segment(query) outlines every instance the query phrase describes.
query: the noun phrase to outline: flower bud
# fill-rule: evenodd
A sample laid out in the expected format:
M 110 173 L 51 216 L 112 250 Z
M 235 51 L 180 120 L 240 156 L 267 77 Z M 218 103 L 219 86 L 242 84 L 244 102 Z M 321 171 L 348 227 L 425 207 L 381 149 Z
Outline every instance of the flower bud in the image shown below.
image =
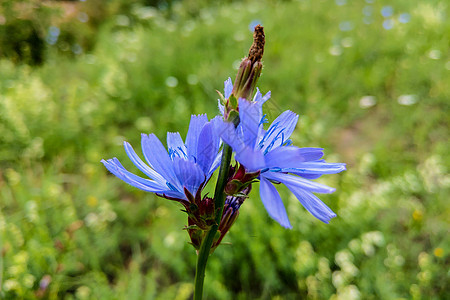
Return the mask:
M 244 188 L 238 196 L 227 196 L 225 202 L 222 218 L 219 227 L 218 231 L 220 235 L 217 240 L 213 244 L 212 249 L 215 249 L 219 245 L 223 238 L 229 230 L 236 220 L 239 215 L 239 209 L 247 197 L 251 190 L 251 184 Z
M 191 240 L 191 244 L 198 250 L 204 237 L 206 232 L 210 229 L 211 226 L 215 224 L 215 218 L 214 199 L 205 196 L 202 200 L 197 200 L 196 203 L 192 203 L 185 207 L 188 215 L 188 225 L 185 229 L 187 230 Z
M 197 251 L 200 247 L 204 236 L 205 231 L 196 226 L 194 221 L 190 218 L 188 218 L 188 227 L 185 228 L 188 232 L 191 242 L 191 243 Z
M 213 224 L 215 222 L 211 221 L 214 220 L 215 211 L 214 206 L 214 201 L 212 198 L 206 197 L 200 202 L 199 206 L 199 210 L 198 213 L 201 218 L 208 226 Z
M 256 87 L 257 80 L 259 79 L 262 69 L 262 62 L 258 61 L 252 64 L 250 58 L 244 58 L 239 69 L 233 89 L 233 94 L 237 99 L 242 98 L 250 100 L 253 93 Z
M 226 107 L 226 115 L 233 109 L 238 110 L 237 104 L 240 97 L 251 101 L 251 97 L 256 87 L 257 82 L 261 74 L 262 68 L 262 64 L 261 60 L 263 55 L 265 42 L 265 37 L 263 27 L 259 25 L 256 25 L 253 37 L 253 43 L 249 51 L 249 55 L 243 59 L 238 70 L 231 95 L 227 100 Z
M 225 194 L 232 196 L 242 192 L 248 186 L 259 176 L 260 172 L 255 172 L 247 173 L 243 165 L 239 165 L 239 168 L 234 167 L 230 167 L 230 171 L 229 174 L 233 174 L 228 178 L 228 181 L 225 187 Z

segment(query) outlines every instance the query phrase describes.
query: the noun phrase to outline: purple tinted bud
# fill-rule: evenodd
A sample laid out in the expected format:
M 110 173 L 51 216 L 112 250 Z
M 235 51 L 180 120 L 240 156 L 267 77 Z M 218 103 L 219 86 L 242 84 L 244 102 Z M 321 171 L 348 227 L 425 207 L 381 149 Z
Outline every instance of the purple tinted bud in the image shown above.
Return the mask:
M 229 174 L 233 174 L 229 178 L 227 184 L 225 188 L 225 194 L 232 196 L 241 193 L 260 175 L 260 171 L 254 172 L 246 172 L 244 165 L 239 165 L 239 168 L 231 167 Z
M 212 249 L 215 249 L 219 245 L 223 238 L 229 230 L 236 220 L 239 215 L 239 209 L 247 197 L 251 190 L 251 185 L 249 185 L 245 188 L 244 188 L 238 196 L 227 196 L 225 202 L 222 218 L 219 227 L 218 231 L 220 232 L 220 236 L 217 241 L 214 242 Z

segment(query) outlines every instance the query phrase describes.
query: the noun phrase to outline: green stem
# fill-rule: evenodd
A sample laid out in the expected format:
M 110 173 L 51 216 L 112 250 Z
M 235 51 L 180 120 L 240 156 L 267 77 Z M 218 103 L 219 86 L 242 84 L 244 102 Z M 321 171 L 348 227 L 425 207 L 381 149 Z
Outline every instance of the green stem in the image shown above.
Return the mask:
M 201 300 L 203 293 L 203 286 L 207 262 L 210 252 L 210 250 L 217 232 L 222 216 L 224 206 L 225 196 L 224 189 L 227 182 L 229 169 L 231 160 L 232 150 L 230 146 L 224 143 L 224 145 L 219 173 L 215 189 L 214 199 L 215 203 L 216 222 L 207 233 L 203 240 L 198 253 L 198 257 L 196 269 L 194 293 L 194 300 Z

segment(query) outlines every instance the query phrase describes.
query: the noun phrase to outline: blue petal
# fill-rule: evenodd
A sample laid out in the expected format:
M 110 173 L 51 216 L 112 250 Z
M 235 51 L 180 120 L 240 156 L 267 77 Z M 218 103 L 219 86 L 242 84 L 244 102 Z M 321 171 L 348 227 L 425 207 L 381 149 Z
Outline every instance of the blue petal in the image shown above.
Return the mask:
M 270 91 L 263 96 L 262 95 L 258 88 L 257 87 L 257 91 L 254 97 L 253 102 L 258 104 L 261 110 L 261 115 L 262 115 L 262 106 L 266 101 L 270 99 L 271 93 Z M 261 117 L 259 121 L 258 135 L 257 133 L 258 138 L 257 142 L 262 139 L 266 131 L 264 130 L 263 125 L 265 120 L 264 116 L 262 116 Z
M 184 188 L 185 186 L 194 196 L 197 191 L 200 185 L 204 182 L 206 178 L 204 173 L 200 167 L 200 166 L 193 162 L 189 161 L 179 158 L 174 158 L 174 168 L 176 175 Z
M 281 225 L 286 228 L 292 228 L 287 215 L 285 208 L 281 199 L 277 191 L 273 185 L 268 180 L 261 176 L 260 185 L 260 196 L 263 203 L 269 215 Z
M 222 104 L 220 99 L 218 99 L 218 107 L 219 111 L 222 116 L 224 115 L 224 109 L 225 109 L 223 104 Z
M 308 173 L 313 170 L 303 169 L 287 168 L 280 170 L 283 172 L 288 172 L 293 174 L 298 175 L 304 178 L 314 180 L 312 179 L 316 179 L 320 177 L 324 174 L 337 173 L 346 170 L 346 164 L 341 164 L 339 163 L 340 166 L 335 166 L 329 169 L 328 172 L 324 172 L 323 168 L 322 170 L 321 170 L 317 173 Z M 329 164 L 328 166 L 324 159 L 320 159 L 315 161 L 317 163 L 324 163 L 324 168 L 329 168 Z M 333 170 L 337 172 L 332 172 Z
M 177 132 L 173 133 L 168 131 L 167 136 L 167 143 L 169 155 L 172 161 L 174 157 L 178 157 L 186 159 L 188 158 L 187 150 L 179 133 Z
M 307 180 L 298 176 L 275 172 L 265 172 L 264 175 L 268 179 L 280 182 L 286 185 L 294 186 L 308 191 L 320 193 L 334 193 L 335 189 L 319 183 Z
M 213 173 L 219 166 L 221 162 L 222 158 L 222 155 L 223 151 L 220 151 L 216 156 L 207 174 L 207 178 L 209 179 Z
M 109 159 L 108 162 L 112 164 L 123 174 L 129 178 L 144 185 L 151 187 L 159 188 L 163 190 L 167 188 L 166 182 L 165 181 L 161 183 L 156 181 L 145 179 L 132 173 L 125 169 L 118 159 L 114 157 L 113 159 Z
M 203 128 L 199 136 L 198 142 L 197 155 L 197 163 L 202 169 L 205 175 L 209 173 L 211 166 L 216 158 L 219 148 L 219 140 L 218 136 L 214 133 L 213 124 L 209 121 Z
M 131 185 L 145 191 L 157 193 L 158 192 L 162 192 L 168 188 L 163 186 L 156 182 L 146 179 L 140 177 L 131 173 L 124 168 L 117 159 L 118 158 L 114 158 L 106 161 L 101 159 L 101 161 L 110 172 L 122 180 Z
M 288 172 L 297 174 L 301 175 L 302 173 L 307 174 L 333 174 L 341 172 L 346 170 L 346 163 L 337 163 L 315 162 L 305 162 L 303 163 L 295 164 L 294 162 L 290 167 L 282 168 L 282 172 Z
M 262 95 L 258 87 L 257 90 L 253 100 L 253 102 L 254 102 L 258 103 L 262 108 L 262 106 L 266 101 L 270 99 L 271 95 L 271 93 L 270 91 L 263 96 Z
M 239 129 L 242 130 L 242 135 L 244 143 L 250 147 L 254 150 L 259 130 L 259 127 L 262 116 L 262 108 L 259 104 L 254 102 L 250 102 L 244 99 L 239 99 L 239 114 L 240 120 Z
M 171 184 L 179 191 L 182 191 L 181 187 L 174 173 L 173 167 L 173 163 L 168 154 L 166 150 L 158 138 L 153 134 L 147 135 L 142 133 L 142 148 L 144 156 L 147 161 L 153 169 L 161 175 Z
M 222 141 L 219 135 L 218 136 L 219 129 L 221 125 L 218 125 L 223 123 L 223 117 L 221 116 L 216 116 L 209 122 L 212 124 L 213 132 L 215 137 L 218 141 L 218 149 L 219 149 L 222 143 Z M 222 151 L 218 152 L 220 153 L 217 153 L 211 166 L 210 169 L 207 174 L 207 178 L 211 178 L 210 177 L 220 164 L 221 163 Z
M 246 170 L 251 172 L 255 172 L 266 168 L 266 166 L 264 156 L 261 151 L 257 150 L 256 151 L 248 147 L 244 147 L 244 148 L 239 151 L 240 152 L 234 151 L 236 152 L 235 156 L 235 160 L 236 160 L 245 166 Z
M 231 146 L 233 150 L 236 154 L 235 159 L 241 163 L 250 171 L 257 171 L 265 167 L 265 163 L 263 154 L 258 150 L 254 150 L 246 145 L 237 134 L 233 124 L 229 122 L 219 121 L 215 123 L 215 129 L 218 135 L 222 138 L 224 142 Z
M 202 114 L 197 116 L 192 114 L 191 119 L 188 131 L 186 138 L 186 146 L 188 153 L 188 159 L 193 161 L 195 162 L 197 158 L 197 152 L 198 138 L 203 127 L 208 121 L 206 114 Z
M 300 151 L 306 162 L 307 161 L 314 161 L 318 160 L 322 157 L 324 153 L 323 152 L 324 149 L 322 148 L 306 147 L 302 147 L 304 148 L 298 148 Z
M 227 122 L 220 119 L 216 119 L 214 123 L 214 128 L 215 132 L 224 142 L 232 147 L 234 151 L 238 153 L 242 151 L 246 146 L 239 136 L 238 135 L 234 126 L 231 122 Z
M 233 86 L 231 78 L 229 77 L 224 83 L 224 93 L 225 99 L 228 99 L 230 96 L 232 92 Z
M 136 166 L 145 174 L 150 178 L 160 183 L 161 184 L 165 184 L 166 180 L 159 174 L 154 170 L 147 165 L 141 160 L 132 147 L 128 142 L 124 142 L 124 147 L 127 154 L 135 166 Z
M 323 149 L 319 148 L 299 148 L 292 146 L 286 146 L 284 147 L 279 147 L 269 152 L 265 155 L 265 159 L 267 164 L 267 167 L 272 168 L 294 168 L 302 166 L 307 161 L 320 159 L 323 155 Z
M 289 110 L 284 112 L 279 116 L 273 122 L 262 139 L 259 144 L 260 148 L 266 153 L 277 147 L 284 144 L 289 138 L 295 128 L 299 116 Z
M 300 173 L 302 174 L 297 173 L 294 171 L 290 172 L 290 173 L 301 176 L 302 177 L 306 179 L 312 180 L 320 178 L 323 174 L 312 174 Z
M 315 217 L 323 222 L 328 224 L 330 219 L 336 217 L 336 214 L 326 205 L 317 197 L 311 193 L 291 184 L 285 184 L 289 189 L 297 198 L 306 209 Z

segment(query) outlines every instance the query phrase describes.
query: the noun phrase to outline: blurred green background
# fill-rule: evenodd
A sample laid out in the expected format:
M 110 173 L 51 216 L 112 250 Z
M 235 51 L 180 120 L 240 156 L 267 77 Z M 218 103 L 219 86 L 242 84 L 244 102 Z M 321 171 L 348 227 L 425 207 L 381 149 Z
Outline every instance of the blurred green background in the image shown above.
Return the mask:
M 241 208 L 239 219 L 209 261 L 205 285 L 205 299 L 444 299 L 449 297 L 449 165 L 450 30 L 448 1 L 373 0 L 299 1 L 164 1 L 152 0 L 69 1 L 3 0 L 0 5 L 0 299 L 188 299 L 192 296 L 196 255 L 183 228 L 187 220 L 179 205 L 128 186 L 107 172 L 99 160 L 116 156 L 131 170 L 136 170 L 120 145 L 124 139 L 139 148 L 141 132 L 157 134 L 164 142 L 166 131 L 179 131 L 184 137 L 191 114 L 208 113 L 209 118 L 218 114 L 216 89 L 222 91 L 225 78 L 234 76 L 239 62 L 251 44 L 251 25 L 258 21 L 265 27 L 266 43 L 263 74 L 258 85 L 263 92 L 272 91 L 272 98 L 265 106 L 270 121 L 287 108 L 300 114 L 300 120 L 292 139 L 298 147 L 324 146 L 328 162 L 347 162 L 348 170 L 342 174 L 325 176 L 319 181 L 337 188 L 334 194 L 320 196 L 338 215 L 328 226 L 313 218 L 286 189 L 279 187 L 294 229 L 288 231 L 269 218 L 255 191 Z

